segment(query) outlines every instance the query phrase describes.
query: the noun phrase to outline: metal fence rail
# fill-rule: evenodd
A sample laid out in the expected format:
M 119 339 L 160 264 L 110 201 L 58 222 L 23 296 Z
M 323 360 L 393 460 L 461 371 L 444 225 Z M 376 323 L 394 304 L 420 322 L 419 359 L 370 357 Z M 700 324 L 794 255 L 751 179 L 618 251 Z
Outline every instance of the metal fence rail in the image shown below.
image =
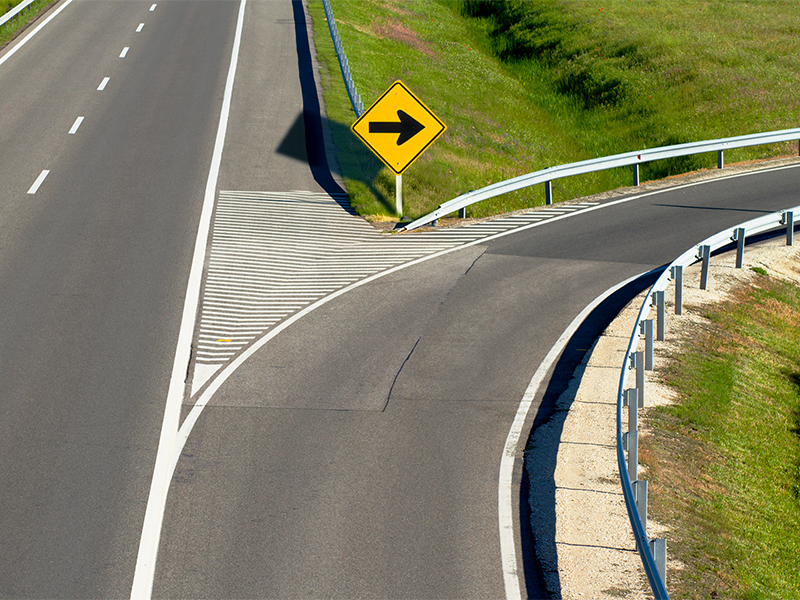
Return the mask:
M 650 290 L 638 314 L 622 366 L 617 397 L 617 458 L 625 503 L 639 552 L 656 600 L 668 598 L 666 587 L 666 540 L 650 540 L 646 533 L 647 481 L 639 481 L 637 476 L 638 442 L 638 409 L 644 405 L 644 369 L 652 369 L 653 333 L 653 321 L 647 318 L 653 306 L 657 309 L 656 340 L 663 340 L 665 332 L 665 292 L 671 281 L 675 284 L 675 314 L 682 314 L 682 301 L 683 269 L 702 260 L 701 289 L 707 289 L 709 261 L 712 252 L 736 242 L 737 253 L 736 266 L 741 269 L 746 237 L 782 228 L 786 228 L 786 245 L 793 245 L 794 217 L 800 206 L 754 219 L 715 234 L 683 253 L 664 270 Z M 628 431 L 624 433 L 622 425 L 622 408 L 627 405 L 629 413 Z M 625 388 L 630 369 L 636 370 L 636 386 L 629 389 Z M 645 336 L 645 352 L 636 352 L 641 334 Z M 625 449 L 629 453 L 626 465 Z
M 26 8 L 36 0 L 25 0 L 22 2 L 13 9 L 9 11 L 0 18 L 0 27 L 4 26 L 5 24 Z
M 361 99 L 356 90 L 351 74 L 349 64 L 347 60 L 329 0 L 323 0 L 324 9 L 329 29 L 339 63 L 346 89 L 354 111 L 358 118 L 363 114 L 364 110 Z
M 545 183 L 546 204 L 552 203 L 551 182 L 556 179 L 626 166 L 633 166 L 633 185 L 639 185 L 638 169 L 641 164 L 657 160 L 711 152 L 718 152 L 718 168 L 724 167 L 723 154 L 725 150 L 751 146 L 800 140 L 800 128 L 753 134 L 728 138 L 675 145 L 625 153 L 562 165 L 530 173 L 463 194 L 440 205 L 437 209 L 405 226 L 403 230 L 411 230 L 431 222 L 448 214 L 459 211 L 472 204 L 507 193 L 538 184 Z

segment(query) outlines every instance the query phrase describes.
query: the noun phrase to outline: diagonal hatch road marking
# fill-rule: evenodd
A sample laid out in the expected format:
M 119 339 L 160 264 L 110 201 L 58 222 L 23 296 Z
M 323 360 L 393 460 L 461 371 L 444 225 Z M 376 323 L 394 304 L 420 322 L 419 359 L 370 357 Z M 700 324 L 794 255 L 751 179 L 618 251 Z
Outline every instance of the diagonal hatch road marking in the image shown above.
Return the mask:
M 402 235 L 381 233 L 349 210 L 346 197 L 304 191 L 274 192 L 220 191 L 216 206 L 198 324 L 195 333 L 191 396 L 195 396 L 218 371 L 264 334 L 289 317 L 319 299 L 362 279 L 422 257 L 555 217 L 593 207 L 597 202 L 555 207 L 464 226 Z

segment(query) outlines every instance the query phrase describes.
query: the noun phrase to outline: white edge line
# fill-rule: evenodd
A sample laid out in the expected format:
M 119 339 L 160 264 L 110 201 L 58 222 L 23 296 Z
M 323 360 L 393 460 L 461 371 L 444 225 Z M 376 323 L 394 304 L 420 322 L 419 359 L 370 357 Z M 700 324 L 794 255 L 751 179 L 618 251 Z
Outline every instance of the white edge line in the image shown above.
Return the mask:
M 498 514 L 502 564 L 506 596 L 508 600 L 522 599 L 519 570 L 517 556 L 513 501 L 513 475 L 516 458 L 522 456 L 520 442 L 526 420 L 536 393 L 553 364 L 561 354 L 569 340 L 582 323 L 595 308 L 611 295 L 623 287 L 652 271 L 648 271 L 632 277 L 608 289 L 589 304 L 576 316 L 550 350 L 534 374 L 521 400 L 506 440 L 500 464 L 498 495 Z
M 30 194 L 35 194 L 44 181 L 48 175 L 50 171 L 48 170 L 43 170 L 39 175 L 30 188 L 27 193 Z
M 200 289 L 222 155 L 243 28 L 246 0 L 240 0 L 240 4 L 230 64 L 225 87 L 218 128 L 204 198 L 182 317 L 154 469 L 142 530 L 131 592 L 131 599 L 149 599 L 152 593 L 158 549 L 167 495 L 172 475 L 172 459 L 176 443 L 181 407 L 186 387 L 185 378 L 186 369 L 191 357 L 191 345 L 199 302 Z
M 74 0 L 68 0 L 63 4 L 18 43 L 6 54 L 0 58 L 0 66 L 23 46 L 36 34 L 72 2 Z
M 76 119 L 68 133 L 69 134 L 75 134 L 84 120 L 84 116 L 80 116 L 76 118 Z

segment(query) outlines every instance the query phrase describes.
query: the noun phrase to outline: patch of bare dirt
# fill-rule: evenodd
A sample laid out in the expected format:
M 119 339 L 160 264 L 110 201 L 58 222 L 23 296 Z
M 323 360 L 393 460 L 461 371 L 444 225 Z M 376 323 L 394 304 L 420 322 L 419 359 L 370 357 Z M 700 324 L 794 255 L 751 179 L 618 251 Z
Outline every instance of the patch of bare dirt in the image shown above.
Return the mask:
M 400 20 L 392 19 L 383 24 L 379 25 L 375 27 L 375 33 L 381 37 L 402 43 L 412 48 L 417 51 L 432 57 L 437 56 L 427 43 L 420 39 L 417 33 L 405 26 Z

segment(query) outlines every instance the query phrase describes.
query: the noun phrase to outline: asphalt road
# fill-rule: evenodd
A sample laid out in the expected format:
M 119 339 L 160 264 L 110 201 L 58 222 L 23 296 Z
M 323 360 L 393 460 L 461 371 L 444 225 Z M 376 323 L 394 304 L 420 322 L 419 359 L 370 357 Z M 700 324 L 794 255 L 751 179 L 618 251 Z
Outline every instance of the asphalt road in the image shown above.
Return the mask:
M 155 589 L 155 596 L 332 597 L 499 597 L 504 595 L 497 528 L 497 483 L 499 459 L 513 416 L 534 371 L 572 319 L 598 295 L 625 279 L 664 264 L 707 235 L 757 215 L 794 204 L 795 168 L 670 191 L 568 218 L 447 255 L 390 275 L 342 296 L 291 326 L 251 358 L 221 387 L 198 421 L 179 463 L 168 506 Z M 536 574 L 533 568 L 527 591 L 537 598 Z
M 187 440 L 170 489 L 154 585 L 155 597 L 500 597 L 504 594 L 497 525 L 497 483 L 500 455 L 514 414 L 534 371 L 569 323 L 597 295 L 626 278 L 659 266 L 711 233 L 763 213 L 796 204 L 797 168 L 793 168 L 663 192 L 563 219 L 460 250 L 388 275 L 329 302 L 283 331 L 248 360 L 216 393 Z M 129 594 L 209 162 L 239 3 L 210 1 L 161 3 L 76 1 L 0 69 L 0 194 L 0 307 L 6 317 L 0 324 L 0 595 L 15 597 L 123 597 Z M 313 66 L 300 3 L 249 2 L 219 189 L 337 191 L 323 156 Z M 50 172 L 33 195 L 27 192 L 43 170 Z M 68 134 L 78 116 L 85 117 L 75 134 Z M 527 591 L 536 596 L 534 568 Z
M 0 195 L 0 349 L 0 595 L 7 597 L 124 597 L 129 594 L 190 261 L 219 112 L 237 7 L 233 2 L 164 2 L 151 11 L 152 3 L 76 0 L 0 67 Z M 33 195 L 29 191 L 44 169 L 50 172 Z

